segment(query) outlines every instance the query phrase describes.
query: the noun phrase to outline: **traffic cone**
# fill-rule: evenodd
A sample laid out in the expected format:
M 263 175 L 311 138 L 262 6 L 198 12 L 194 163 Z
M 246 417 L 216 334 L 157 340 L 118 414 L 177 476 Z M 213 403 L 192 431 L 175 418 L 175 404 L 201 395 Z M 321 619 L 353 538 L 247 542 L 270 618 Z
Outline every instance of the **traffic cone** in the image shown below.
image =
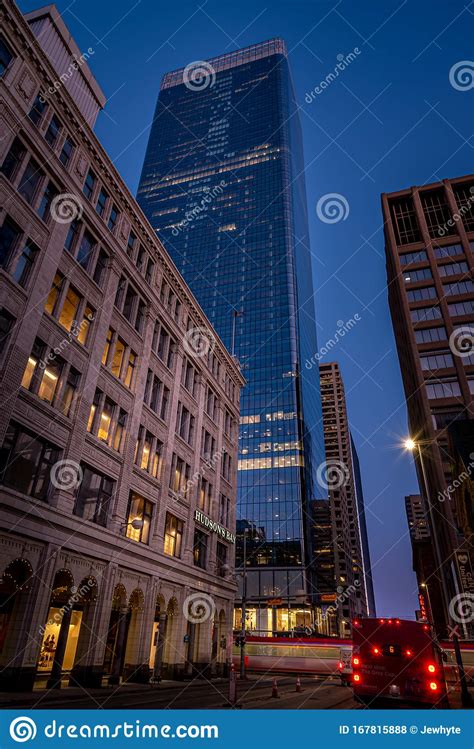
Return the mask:
M 301 681 L 299 676 L 298 675 L 296 682 L 296 692 L 298 692 L 298 693 L 302 691 L 301 685 Z
M 273 679 L 272 690 L 272 698 L 279 698 L 278 687 L 276 678 Z

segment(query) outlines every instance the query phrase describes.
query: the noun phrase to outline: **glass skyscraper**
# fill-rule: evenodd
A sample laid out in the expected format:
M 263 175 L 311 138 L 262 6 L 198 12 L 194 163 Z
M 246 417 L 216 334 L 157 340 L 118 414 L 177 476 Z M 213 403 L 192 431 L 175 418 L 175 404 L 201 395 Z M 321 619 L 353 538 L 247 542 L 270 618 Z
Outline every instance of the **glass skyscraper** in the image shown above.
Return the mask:
M 316 612 L 317 627 L 322 630 L 320 590 L 327 594 L 330 550 L 326 536 L 319 546 L 310 530 L 316 505 L 319 519 L 327 507 L 327 491 L 316 479 L 317 469 L 325 460 L 318 367 L 309 363 L 317 348 L 301 132 L 285 44 L 281 39 L 273 39 L 165 74 L 161 86 L 138 191 L 139 203 L 224 342 L 239 358 L 247 383 L 241 403 L 237 566 L 243 564 L 243 538 L 246 534 L 247 588 L 247 627 L 274 631 L 310 624 L 310 610 Z

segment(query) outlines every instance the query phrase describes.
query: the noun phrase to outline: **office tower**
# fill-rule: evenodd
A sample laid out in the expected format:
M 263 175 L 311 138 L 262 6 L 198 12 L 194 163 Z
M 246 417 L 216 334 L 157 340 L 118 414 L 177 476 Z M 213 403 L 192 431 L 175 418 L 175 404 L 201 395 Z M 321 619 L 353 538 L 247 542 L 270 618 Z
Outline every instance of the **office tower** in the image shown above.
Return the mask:
M 67 678 L 72 686 L 100 687 L 105 676 L 114 685 L 123 680 L 148 683 L 150 676 L 224 672 L 230 658 L 234 589 L 232 575 L 234 555 L 239 388 L 243 381 L 237 365 L 216 335 L 207 352 L 193 348 L 193 331 L 211 326 L 85 119 L 105 101 L 84 60 L 79 101 L 63 82 L 64 64 L 77 50 L 54 5 L 24 18 L 12 2 L 2 5 L 3 23 L 0 35 L 3 139 L 0 145 L 0 189 L 2 197 L 0 307 L 0 594 L 1 690 L 21 691 L 37 685 L 57 687 Z M 214 441 L 212 458 L 204 455 L 211 430 Z
M 320 371 L 321 393 L 327 463 L 326 473 L 331 507 L 331 522 L 334 539 L 335 578 L 338 588 L 337 627 L 342 637 L 350 634 L 351 620 L 357 616 L 375 615 L 375 609 L 362 487 L 358 457 L 351 436 L 343 380 L 337 361 L 319 364 Z
M 474 242 L 474 179 L 472 175 L 383 195 L 382 200 L 385 229 L 389 301 L 406 397 L 411 443 L 407 443 L 414 452 L 421 494 L 424 498 L 431 537 L 432 575 L 428 583 L 435 624 L 440 634 L 447 633 L 449 626 L 458 626 L 460 636 L 467 636 L 466 622 L 458 611 L 472 592 L 464 585 L 456 554 L 463 547 L 464 541 L 455 502 L 450 499 L 450 489 L 457 478 L 450 450 L 449 429 L 460 421 L 471 420 L 474 413 L 474 354 L 473 350 L 474 310 L 473 256 Z
M 327 490 L 316 482 L 316 472 L 324 457 L 318 369 L 310 365 L 317 348 L 301 135 L 285 43 L 277 38 L 166 73 L 162 81 L 138 191 L 138 201 L 228 348 L 239 358 L 247 384 L 242 393 L 239 470 L 239 506 L 238 563 L 243 564 L 243 537 L 246 533 L 248 627 L 272 632 L 310 624 L 312 607 L 319 618 L 318 575 L 311 548 L 311 501 L 327 499 Z

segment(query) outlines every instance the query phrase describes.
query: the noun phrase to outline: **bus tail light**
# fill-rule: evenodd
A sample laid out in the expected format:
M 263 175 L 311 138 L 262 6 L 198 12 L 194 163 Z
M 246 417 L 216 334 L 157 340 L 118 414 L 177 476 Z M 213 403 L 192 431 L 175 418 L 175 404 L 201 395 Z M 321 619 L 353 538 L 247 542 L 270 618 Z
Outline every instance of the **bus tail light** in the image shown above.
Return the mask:
M 436 669 L 436 668 L 433 664 L 429 664 L 431 665 L 428 665 L 428 671 L 431 673 L 435 673 Z
M 373 653 L 377 655 L 378 655 L 380 651 L 379 652 L 379 648 L 375 647 L 374 646 Z
M 361 680 L 360 674 L 354 674 L 353 677 L 354 682 L 360 682 Z
M 360 664 L 360 658 L 358 657 L 353 657 L 353 665 L 355 666 L 359 666 Z
M 429 686 L 432 691 L 437 691 L 438 689 L 438 685 L 437 683 L 433 681 L 434 682 L 430 682 Z
M 338 664 L 338 668 L 339 670 L 343 670 L 344 665 L 343 662 L 340 661 Z
M 410 650 L 406 650 L 405 654 L 407 655 L 405 656 L 410 656 L 412 655 L 412 651 Z

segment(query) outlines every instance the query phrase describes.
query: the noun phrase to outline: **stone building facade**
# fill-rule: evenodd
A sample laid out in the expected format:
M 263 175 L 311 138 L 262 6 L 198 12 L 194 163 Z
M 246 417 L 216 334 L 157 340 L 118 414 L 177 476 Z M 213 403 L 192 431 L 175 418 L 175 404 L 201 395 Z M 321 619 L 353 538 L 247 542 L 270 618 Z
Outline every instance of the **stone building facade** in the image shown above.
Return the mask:
M 0 279 L 0 650 L 0 689 L 29 689 L 41 678 L 52 688 L 67 683 L 88 686 L 171 676 L 223 673 L 229 661 L 232 642 L 237 444 L 240 390 L 243 380 L 236 360 L 226 351 L 88 124 L 94 121 L 104 97 L 53 5 L 25 18 L 11 2 L 0 4 L 0 131 L 1 260 Z M 81 71 L 80 100 L 76 102 L 68 70 Z

